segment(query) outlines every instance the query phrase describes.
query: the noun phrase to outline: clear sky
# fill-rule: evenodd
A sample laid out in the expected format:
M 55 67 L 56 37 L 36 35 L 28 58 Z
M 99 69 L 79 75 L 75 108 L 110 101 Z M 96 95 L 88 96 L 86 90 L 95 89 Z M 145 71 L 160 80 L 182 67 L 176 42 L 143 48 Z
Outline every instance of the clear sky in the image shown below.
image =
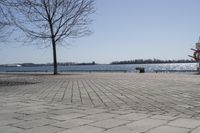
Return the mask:
M 95 0 L 96 12 L 92 17 L 94 20 L 90 27 L 94 33 L 90 36 L 71 41 L 69 46 L 58 48 L 58 62 L 90 62 L 95 61 L 98 63 L 109 63 L 113 61 L 137 59 L 151 59 L 155 58 L 162 59 L 189 59 L 188 54 L 192 54 L 190 48 L 194 47 L 200 35 L 200 0 Z M 52 62 L 52 48 L 42 49 L 32 46 L 22 46 L 19 44 L 11 44 L 1 45 L 0 50 L 0 64 L 29 62 L 34 63 L 43 63 Z

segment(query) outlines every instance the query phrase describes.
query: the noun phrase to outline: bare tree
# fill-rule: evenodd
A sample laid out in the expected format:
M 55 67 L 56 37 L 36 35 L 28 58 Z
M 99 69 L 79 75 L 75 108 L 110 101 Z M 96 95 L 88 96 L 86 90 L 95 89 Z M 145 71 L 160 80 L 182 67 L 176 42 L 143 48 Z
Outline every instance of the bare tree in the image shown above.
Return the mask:
M 6 31 L 8 30 L 6 30 L 11 24 L 7 15 L 7 13 L 5 9 L 5 7 L 3 3 L 5 2 L 3 1 L 4 0 L 0 1 L 0 38 L 2 42 L 3 38 L 8 34 L 6 34 L 7 32 Z
M 90 24 L 91 20 L 89 17 L 90 14 L 94 13 L 94 0 L 5 0 L 9 8 L 9 12 L 12 19 L 16 26 L 20 29 L 30 38 L 34 40 L 39 39 L 50 41 L 50 45 L 52 46 L 53 52 L 54 74 L 58 74 L 57 69 L 57 60 L 56 47 L 62 43 L 66 39 L 82 37 L 90 34 L 90 30 L 88 28 L 88 24 Z

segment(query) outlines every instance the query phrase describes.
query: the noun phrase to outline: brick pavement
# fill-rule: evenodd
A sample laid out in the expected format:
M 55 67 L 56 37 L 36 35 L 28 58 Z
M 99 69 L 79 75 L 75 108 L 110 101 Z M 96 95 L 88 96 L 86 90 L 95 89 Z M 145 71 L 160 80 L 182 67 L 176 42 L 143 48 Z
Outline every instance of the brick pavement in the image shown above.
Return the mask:
M 0 74 L 0 83 L 7 83 L 5 84 L 0 84 L 0 132 L 7 133 L 34 133 L 38 132 L 45 133 L 77 133 L 81 132 L 90 133 L 168 133 L 200 133 L 200 79 L 199 75 L 185 74 L 147 74 L 125 73 L 84 73 L 80 74 L 68 74 L 55 76 L 49 75 L 12 75 Z

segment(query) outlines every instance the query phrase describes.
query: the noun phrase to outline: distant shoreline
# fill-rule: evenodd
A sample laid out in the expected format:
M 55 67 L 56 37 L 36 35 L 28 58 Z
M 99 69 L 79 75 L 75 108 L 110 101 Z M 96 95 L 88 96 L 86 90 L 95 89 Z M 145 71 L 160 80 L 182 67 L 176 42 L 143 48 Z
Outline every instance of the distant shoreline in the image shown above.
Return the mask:
M 129 63 L 118 63 L 102 64 L 92 64 L 88 63 L 72 64 L 59 64 L 58 62 L 58 66 L 80 66 L 95 65 L 129 65 L 133 64 L 137 65 L 138 63 L 138 65 L 142 64 L 140 65 L 145 64 L 176 64 L 181 63 L 179 64 L 184 63 L 199 63 L 195 61 L 191 61 L 189 62 L 145 62 Z M 27 63 L 29 64 L 25 63 L 20 63 L 22 64 L 18 63 L 20 64 L 12 64 L 0 65 L 0 67 L 31 67 L 46 66 L 53 66 L 53 64 L 41 64 Z
M 188 63 L 199 63 L 197 62 L 167 62 L 159 63 L 154 62 L 150 63 L 122 63 L 108 64 L 109 65 L 124 65 L 137 64 L 135 65 L 142 64 L 175 64 Z
M 118 64 L 164 64 L 179 63 L 196 63 L 196 61 L 192 60 L 187 60 L 189 59 L 185 60 L 187 59 L 175 60 L 167 60 L 153 59 L 144 59 L 146 60 L 142 59 L 137 59 L 133 60 L 129 60 L 121 61 L 116 61 L 109 63 L 113 65 Z

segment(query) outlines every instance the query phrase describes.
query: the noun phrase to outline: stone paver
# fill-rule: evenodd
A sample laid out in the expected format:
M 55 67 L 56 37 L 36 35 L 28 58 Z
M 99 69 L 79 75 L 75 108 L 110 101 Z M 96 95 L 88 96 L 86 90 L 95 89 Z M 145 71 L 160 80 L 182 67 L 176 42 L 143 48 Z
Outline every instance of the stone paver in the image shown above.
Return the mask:
M 77 118 L 78 119 L 67 120 L 69 121 L 60 122 L 52 124 L 51 125 L 58 127 L 69 129 L 70 128 L 81 126 L 86 125 L 93 122 L 92 120 L 88 120 Z
M 62 128 L 55 127 L 53 126 L 48 125 L 46 126 L 38 127 L 27 130 L 22 131 L 24 132 L 21 131 L 21 133 L 53 133 L 65 130 Z
M 49 117 L 52 119 L 63 121 L 68 120 L 75 118 L 86 116 L 84 114 L 74 113 L 68 113 L 70 114 L 60 115 L 54 115 L 53 117 L 53 115 Z
M 190 128 L 194 128 L 198 126 L 200 126 L 200 120 L 188 119 L 181 118 L 177 119 L 169 123 L 169 125 L 173 126 L 182 127 Z
M 4 127 L 0 127 L 0 132 L 5 133 L 20 133 L 24 131 L 24 130 L 18 128 L 7 126 L 2 126 Z
M 13 124 L 23 122 L 22 120 L 12 119 L 12 118 L 8 120 L 0 120 L 0 127 Z
M 40 119 L 38 120 L 26 121 L 18 123 L 12 124 L 11 125 L 11 126 L 16 127 L 23 129 L 29 129 L 37 127 L 39 127 L 53 123 L 54 123 L 56 122 L 50 119 Z
M 124 126 L 120 126 L 122 127 L 118 127 L 111 129 L 110 129 L 102 133 L 135 133 L 130 127 Z
M 98 121 L 107 119 L 111 119 L 111 118 L 119 116 L 120 115 L 108 113 L 97 113 L 99 114 L 89 115 L 85 117 L 81 117 L 84 119 L 93 120 L 94 121 Z
M 173 133 L 196 133 L 200 132 L 200 88 L 199 90 L 200 80 L 199 75 L 185 74 L 155 74 L 151 73 L 147 74 L 125 73 L 84 73 L 80 74 L 71 74 L 52 76 L 54 75 L 44 75 L 38 74 L 34 75 L 24 74 L 0 74 L 0 82 L 11 83 L 7 85 L 0 83 L 0 132 L 7 133 L 57 133 L 76 133 L 80 132 L 85 133 L 156 133 L 164 133 L 168 132 Z
M 128 114 L 119 116 L 119 117 L 116 118 L 126 120 L 134 121 L 142 119 L 149 117 L 149 115 L 140 113 L 130 113 Z
M 200 127 L 199 127 L 195 129 L 190 133 L 200 133 Z
M 177 118 L 178 117 L 175 117 L 167 115 L 154 115 L 151 117 L 150 118 L 154 119 L 167 120 L 173 120 Z
M 160 127 L 153 129 L 147 132 L 148 133 L 187 133 L 191 130 L 185 128 L 181 128 L 168 126 L 160 126 Z
M 99 133 L 103 131 L 104 131 L 104 129 L 90 126 L 81 126 L 79 127 L 70 129 L 60 132 L 57 133 Z
M 108 120 L 104 120 L 100 121 L 90 124 L 89 125 L 102 128 L 107 129 L 119 126 L 122 125 L 124 125 L 131 122 L 123 120 L 115 119 L 106 119 Z
M 158 120 L 146 118 L 147 119 L 140 120 L 127 125 L 127 129 L 128 128 L 135 133 L 137 133 L 144 132 L 156 127 L 166 124 L 167 121 L 162 120 Z

